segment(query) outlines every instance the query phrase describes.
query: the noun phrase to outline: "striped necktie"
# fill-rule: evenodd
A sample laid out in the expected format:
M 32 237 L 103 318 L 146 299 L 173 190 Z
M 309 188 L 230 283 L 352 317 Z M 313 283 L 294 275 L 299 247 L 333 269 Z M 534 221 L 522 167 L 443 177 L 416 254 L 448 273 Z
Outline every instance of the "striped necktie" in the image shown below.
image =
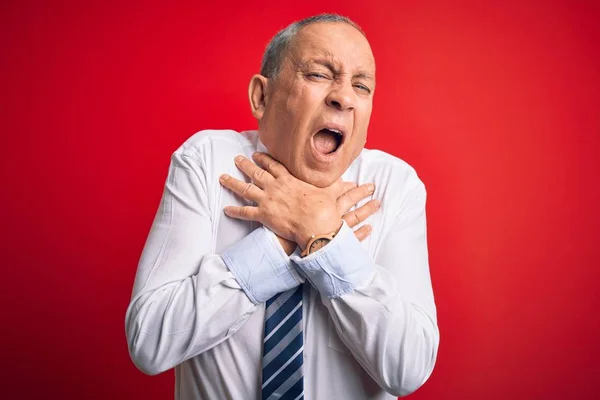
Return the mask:
M 266 302 L 266 307 L 263 352 L 262 389 L 262 400 L 271 400 L 275 399 L 288 400 L 296 400 L 303 399 L 303 332 L 302 309 L 302 284 L 296 288 L 276 295 Z

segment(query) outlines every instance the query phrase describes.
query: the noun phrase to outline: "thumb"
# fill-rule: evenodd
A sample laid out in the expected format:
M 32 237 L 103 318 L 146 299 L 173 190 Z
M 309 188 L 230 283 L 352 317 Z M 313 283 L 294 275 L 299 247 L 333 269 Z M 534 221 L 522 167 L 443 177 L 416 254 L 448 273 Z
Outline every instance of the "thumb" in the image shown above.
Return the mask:
M 349 189 L 345 189 L 345 184 L 341 177 L 340 177 L 330 185 L 328 189 L 334 194 L 336 198 Z

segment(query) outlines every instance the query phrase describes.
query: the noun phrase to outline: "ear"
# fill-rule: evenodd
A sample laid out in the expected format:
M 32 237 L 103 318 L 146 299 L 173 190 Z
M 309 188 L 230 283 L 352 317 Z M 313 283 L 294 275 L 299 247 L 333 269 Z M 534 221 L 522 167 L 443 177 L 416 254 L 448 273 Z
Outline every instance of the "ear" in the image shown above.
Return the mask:
M 264 114 L 266 105 L 267 97 L 267 90 L 268 78 L 258 74 L 255 74 L 251 79 L 248 90 L 249 99 L 252 113 L 255 118 L 260 121 Z

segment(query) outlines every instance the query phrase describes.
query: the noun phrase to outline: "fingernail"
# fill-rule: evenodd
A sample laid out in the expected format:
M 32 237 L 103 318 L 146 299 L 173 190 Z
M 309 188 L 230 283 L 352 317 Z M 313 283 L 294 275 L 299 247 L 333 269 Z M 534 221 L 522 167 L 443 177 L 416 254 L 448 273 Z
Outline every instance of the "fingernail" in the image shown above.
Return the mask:
M 241 162 L 243 160 L 243 156 L 239 155 L 235 157 L 235 162 Z
M 368 184 L 368 189 L 369 193 L 373 193 L 375 188 L 374 184 Z
M 225 174 L 220 176 L 220 181 L 222 181 L 222 182 L 227 180 L 229 179 L 229 175 Z
M 375 200 L 374 203 L 375 201 L 375 206 L 376 208 L 380 208 L 381 204 L 379 200 Z
M 353 182 L 351 182 L 353 188 L 356 188 L 358 186 L 357 183 Z

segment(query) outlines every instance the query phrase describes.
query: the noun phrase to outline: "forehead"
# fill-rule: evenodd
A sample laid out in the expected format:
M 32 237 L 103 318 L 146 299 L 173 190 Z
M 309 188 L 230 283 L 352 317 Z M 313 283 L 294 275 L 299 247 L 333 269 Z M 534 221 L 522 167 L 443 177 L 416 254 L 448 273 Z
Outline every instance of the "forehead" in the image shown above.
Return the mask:
M 292 56 L 302 63 L 305 63 L 315 59 L 327 59 L 339 64 L 346 69 L 363 69 L 374 74 L 375 68 L 375 61 L 369 43 L 363 34 L 351 25 L 341 22 L 334 23 L 315 23 L 304 27 L 298 32 L 291 50 Z

